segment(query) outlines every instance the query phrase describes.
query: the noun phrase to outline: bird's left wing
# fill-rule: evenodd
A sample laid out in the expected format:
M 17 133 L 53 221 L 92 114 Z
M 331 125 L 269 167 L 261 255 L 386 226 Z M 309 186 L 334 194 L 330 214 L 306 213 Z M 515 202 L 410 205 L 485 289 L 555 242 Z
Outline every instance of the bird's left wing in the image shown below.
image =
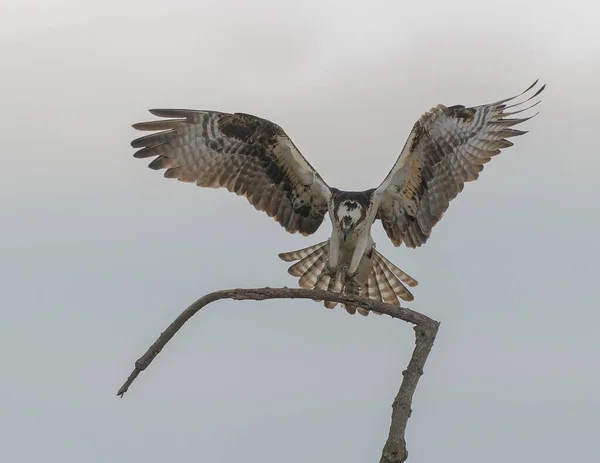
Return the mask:
M 393 245 L 398 246 L 402 243 L 409 247 L 418 247 L 426 242 L 434 225 L 441 219 L 450 202 L 463 189 L 464 183 L 475 180 L 485 164 L 502 149 L 513 145 L 507 139 L 527 132 L 510 128 L 531 118 L 509 118 L 536 105 L 539 101 L 527 107 L 520 106 L 542 93 L 545 85 L 524 101 L 510 105 L 505 104 L 532 90 L 536 86 L 537 81 L 522 94 L 490 104 L 473 107 L 437 105 L 419 119 L 414 126 L 403 149 L 391 171 L 374 193 L 381 198 L 377 215 Z
M 305 159 L 281 127 L 265 119 L 242 113 L 233 114 L 210 111 L 160 109 L 149 111 L 154 115 L 171 119 L 134 124 L 133 128 L 144 131 L 161 131 L 133 140 L 131 146 L 140 149 L 133 155 L 138 158 L 156 157 L 148 166 L 154 170 L 166 169 L 164 176 L 186 182 L 193 182 L 202 187 L 218 188 L 223 187 L 246 198 L 258 210 L 263 211 L 278 222 L 290 233 L 300 232 L 305 235 L 314 233 L 323 221 L 330 192 L 329 188 L 312 166 Z

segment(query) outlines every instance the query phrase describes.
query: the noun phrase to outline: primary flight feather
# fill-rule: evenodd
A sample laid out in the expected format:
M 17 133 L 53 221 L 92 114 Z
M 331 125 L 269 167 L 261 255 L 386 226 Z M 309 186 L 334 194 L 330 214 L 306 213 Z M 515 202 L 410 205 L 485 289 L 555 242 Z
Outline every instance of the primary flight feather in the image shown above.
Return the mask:
M 254 207 L 272 217 L 289 232 L 310 235 L 318 229 L 327 212 L 332 222 L 332 233 L 329 240 L 297 251 L 279 254 L 281 259 L 296 263 L 289 268 L 289 273 L 300 278 L 299 286 L 359 295 L 397 305 L 400 300 L 414 299 L 407 287 L 418 283 L 376 251 L 370 230 L 376 219 L 380 219 L 387 235 L 395 246 L 419 247 L 426 242 L 434 226 L 442 217 L 450 202 L 463 189 L 464 183 L 475 180 L 487 162 L 502 149 L 513 145 L 506 139 L 527 133 L 513 127 L 533 117 L 512 117 L 540 103 L 527 104 L 544 90 L 545 85 L 534 92 L 537 81 L 522 94 L 489 104 L 471 107 L 437 105 L 421 116 L 414 126 L 394 166 L 379 187 L 361 192 L 342 191 L 329 186 L 303 156 L 281 127 L 267 120 L 244 113 L 231 114 L 213 111 L 157 109 L 149 112 L 165 119 L 134 124 L 134 129 L 157 132 L 131 141 L 132 148 L 141 148 L 133 155 L 138 158 L 155 158 L 148 166 L 154 170 L 165 169 L 164 176 L 213 188 L 222 187 L 247 198 Z M 369 314 L 363 308 L 344 306 L 349 313 Z M 519 103 L 506 104 L 527 93 L 534 93 Z M 325 307 L 332 308 L 337 304 L 325 302 Z

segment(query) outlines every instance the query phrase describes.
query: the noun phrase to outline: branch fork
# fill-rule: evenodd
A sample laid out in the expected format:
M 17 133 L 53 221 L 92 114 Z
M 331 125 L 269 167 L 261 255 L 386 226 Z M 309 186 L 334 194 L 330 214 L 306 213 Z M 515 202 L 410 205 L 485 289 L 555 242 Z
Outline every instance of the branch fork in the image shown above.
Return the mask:
M 412 412 L 412 399 L 420 378 L 423 374 L 424 365 L 431 350 L 439 327 L 439 322 L 413 310 L 361 297 L 325 291 L 294 288 L 261 288 L 221 290 L 207 294 L 196 301 L 181 313 L 135 363 L 134 369 L 116 395 L 123 397 L 139 374 L 147 368 L 170 340 L 182 327 L 185 323 L 201 309 L 212 302 L 223 299 L 242 300 L 295 299 L 308 299 L 343 303 L 382 313 L 415 325 L 415 347 L 408 365 L 403 372 L 403 377 L 398 393 L 393 401 L 390 431 L 382 452 L 380 463 L 401 463 L 407 460 L 408 454 L 406 447 L 405 432 L 408 420 Z

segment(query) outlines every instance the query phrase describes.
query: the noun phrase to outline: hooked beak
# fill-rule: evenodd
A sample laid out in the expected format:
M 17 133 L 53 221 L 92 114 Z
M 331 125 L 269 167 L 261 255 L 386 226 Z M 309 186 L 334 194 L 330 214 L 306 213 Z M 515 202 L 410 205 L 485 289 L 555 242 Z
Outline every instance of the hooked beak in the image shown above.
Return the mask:
M 346 240 L 346 239 L 349 233 L 349 231 L 343 231 L 343 236 L 345 242 Z

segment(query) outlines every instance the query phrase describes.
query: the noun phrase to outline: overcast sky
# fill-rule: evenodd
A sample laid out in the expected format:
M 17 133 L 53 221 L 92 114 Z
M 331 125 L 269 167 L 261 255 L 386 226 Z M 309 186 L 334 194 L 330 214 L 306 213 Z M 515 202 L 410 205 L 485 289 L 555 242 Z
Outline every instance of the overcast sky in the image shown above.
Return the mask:
M 358 317 L 306 301 L 218 302 L 198 314 L 165 349 L 122 400 L 114 396 L 136 360 L 179 312 L 201 295 L 220 288 L 297 285 L 276 254 L 325 240 L 331 231 L 328 219 L 313 237 L 289 235 L 272 220 L 225 190 L 204 190 L 163 177 L 132 157 L 133 122 L 152 119 L 148 107 L 182 107 L 253 113 L 279 123 L 330 185 L 355 191 L 377 186 L 388 172 L 416 119 L 435 104 L 485 104 L 518 93 L 538 78 L 548 84 L 538 116 L 525 124 L 530 132 L 488 164 L 477 182 L 468 184 L 421 249 L 394 248 L 377 222 L 373 235 L 381 252 L 420 282 L 410 307 L 441 321 L 440 332 L 415 397 L 407 434 L 410 461 L 478 463 L 596 461 L 600 411 L 598 268 L 600 213 L 599 154 L 597 145 L 600 68 L 599 7 L 592 2 L 505 1 L 499 2 L 301 1 L 147 0 L 143 1 L 15 0 L 0 5 L 1 106 L 0 233 L 0 462 L 56 462 L 76 463 L 193 461 L 210 462 L 377 462 L 387 434 L 392 402 L 414 344 L 411 326 L 387 317 Z

